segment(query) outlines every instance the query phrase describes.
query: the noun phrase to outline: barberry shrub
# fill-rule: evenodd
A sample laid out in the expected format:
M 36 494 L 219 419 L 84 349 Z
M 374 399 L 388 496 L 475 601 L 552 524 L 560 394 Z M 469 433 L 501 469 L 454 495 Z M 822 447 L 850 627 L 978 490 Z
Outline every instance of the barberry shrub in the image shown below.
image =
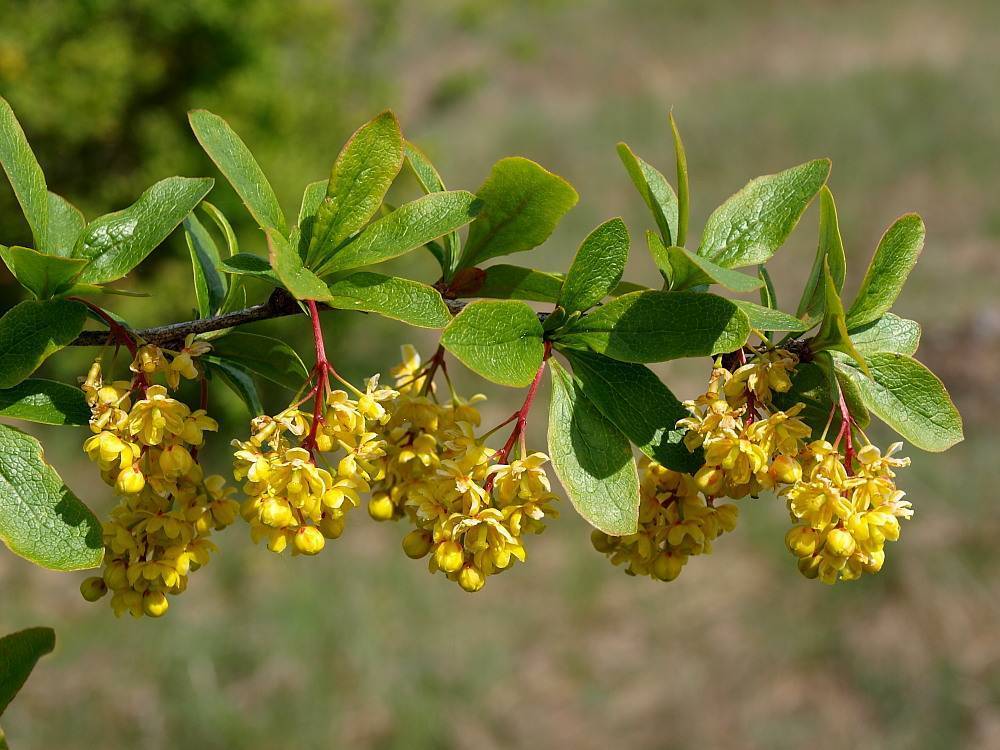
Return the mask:
M 116 614 L 160 616 L 216 550 L 209 537 L 242 519 L 251 538 L 277 553 L 314 555 L 346 532 L 359 505 L 376 521 L 399 524 L 403 552 L 471 592 L 526 558 L 526 538 L 542 531 L 559 504 L 547 471 L 550 464 L 572 506 L 593 526 L 591 544 L 627 573 L 668 582 L 736 525 L 746 498 L 773 492 L 792 519 L 785 543 L 803 575 L 832 583 L 878 572 L 912 508 L 896 485 L 899 443 L 881 452 L 864 434 L 874 414 L 915 448 L 941 452 L 962 439 L 962 421 L 940 380 L 914 358 L 921 326 L 890 312 L 925 242 L 921 217 L 905 214 L 886 230 L 851 304 L 841 301 L 847 265 L 825 158 L 752 180 L 711 214 L 698 241 L 689 246 L 689 187 L 685 148 L 671 116 L 677 187 L 622 142 L 617 153 L 653 220 L 644 240 L 656 270 L 643 284 L 621 281 L 632 241 L 624 221 L 612 217 L 585 237 L 565 274 L 496 261 L 542 245 L 579 197 L 565 180 L 524 157 L 501 158 L 476 192 L 448 189 L 426 156 L 404 138 L 394 114 L 385 111 L 356 131 L 333 163 L 329 179 L 306 185 L 298 215 L 289 221 L 250 149 L 221 117 L 203 110 L 189 114 L 194 135 L 261 228 L 260 252 L 241 252 L 227 218 L 207 200 L 214 179 L 174 177 L 159 181 L 123 210 L 88 221 L 66 200 L 47 190 L 44 176 L 10 107 L 0 99 L 0 158 L 34 237 L 34 247 L 0 247 L 0 255 L 29 296 L 0 318 L 0 417 L 87 429 L 83 448 L 118 501 L 103 524 L 58 476 L 35 437 L 0 424 L 0 536 L 12 551 L 44 567 L 63 571 L 102 568 L 80 585 L 86 600 L 109 599 Z M 138 330 L 101 307 L 101 299 L 180 226 L 190 248 L 197 319 Z M 320 314 L 327 309 L 359 310 L 442 332 L 438 348 L 423 357 L 409 344 L 388 376 L 356 384 L 342 378 L 326 355 Z M 781 310 L 765 267 L 818 196 L 818 247 L 795 312 Z M 526 390 L 522 406 L 500 425 L 482 426 L 477 395 L 460 397 L 448 376 L 451 358 L 492 383 Z M 647 365 L 685 357 L 705 359 L 707 388 L 694 400 L 681 401 Z M 45 359 L 67 346 L 91 346 L 97 352 L 92 368 L 73 384 L 30 377 Z M 311 367 L 283 342 L 238 330 L 244 324 L 281 315 L 313 331 Z M 370 269 L 418 249 L 428 249 L 441 268 L 434 285 Z M 250 410 L 249 425 L 220 425 L 209 415 L 216 382 L 234 388 Z M 551 379 L 547 453 L 527 444 L 526 428 L 546 369 Z M 230 478 L 204 471 L 197 452 L 217 432 L 233 443 L 234 463 Z M 406 164 L 425 194 L 394 208 L 384 204 L 385 194 Z M 287 406 L 265 415 L 254 381 L 261 376 L 289 388 Z M 267 300 L 248 304 L 245 278 L 259 278 L 274 287 Z M 186 404 L 174 397 L 182 378 L 200 382 L 200 404 Z

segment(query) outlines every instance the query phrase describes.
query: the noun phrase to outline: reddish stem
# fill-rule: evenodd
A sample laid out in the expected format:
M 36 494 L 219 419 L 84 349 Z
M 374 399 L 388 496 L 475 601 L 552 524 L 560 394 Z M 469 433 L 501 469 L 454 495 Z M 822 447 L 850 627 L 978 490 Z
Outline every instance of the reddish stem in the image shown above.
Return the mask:
M 839 395 L 839 406 L 842 422 L 840 433 L 837 440 L 838 444 L 842 437 L 844 440 L 844 465 L 849 475 L 853 475 L 853 466 L 854 454 L 852 433 L 853 423 L 853 418 L 851 415 L 842 391 L 842 389 Z
M 551 355 L 551 343 L 546 340 L 543 359 L 529 387 L 524 401 L 520 409 L 509 419 L 505 423 L 515 421 L 514 427 L 508 439 L 501 450 L 494 458 L 495 463 L 500 464 L 508 463 L 510 453 L 519 438 L 523 441 L 528 416 L 537 394 L 538 388 L 545 370 L 546 364 Z M 484 490 L 489 493 L 492 489 L 495 475 L 490 475 L 484 485 Z
M 754 393 L 749 388 L 745 388 L 745 392 L 747 404 L 747 408 L 744 419 L 746 425 L 752 424 L 758 416 L 756 408 L 756 398 Z M 747 364 L 746 350 L 741 347 L 737 353 L 738 362 L 740 366 Z
M 443 346 L 439 345 L 433 356 L 427 364 L 426 369 L 425 380 L 421 395 L 427 395 L 433 387 L 433 380 L 438 368 L 446 373 L 445 360 L 444 362 L 445 350 Z
M 322 412 L 326 393 L 329 386 L 329 374 L 332 369 L 327 359 L 319 315 L 319 311 L 315 301 L 308 299 L 307 304 L 309 308 L 313 332 L 316 362 L 313 372 L 316 377 L 316 385 L 310 393 L 314 393 L 314 400 L 313 417 L 309 434 L 303 444 L 315 461 L 314 451 L 318 430 L 323 420 Z
M 108 325 L 110 338 L 119 345 L 124 344 L 134 360 L 138 351 L 138 343 L 136 337 L 124 326 L 119 323 L 98 305 L 82 298 L 73 296 L 66 298 L 85 305 Z M 149 384 L 146 374 L 140 370 L 133 379 L 132 390 L 138 390 L 144 398 Z

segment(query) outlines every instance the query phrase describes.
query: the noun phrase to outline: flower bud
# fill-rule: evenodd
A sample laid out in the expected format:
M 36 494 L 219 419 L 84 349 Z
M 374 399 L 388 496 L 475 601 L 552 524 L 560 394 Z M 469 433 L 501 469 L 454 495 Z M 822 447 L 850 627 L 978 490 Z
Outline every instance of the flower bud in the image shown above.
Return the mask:
M 296 551 L 302 554 L 310 555 L 314 555 L 320 552 L 323 548 L 325 544 L 325 539 L 322 533 L 315 526 L 305 526 L 298 529 L 294 538 L 294 544 Z
M 402 546 L 405 554 L 412 559 L 419 559 L 427 555 L 432 546 L 433 542 L 431 533 L 422 529 L 418 529 L 410 532 L 402 539 Z
M 103 574 L 103 578 L 109 588 L 116 591 L 125 589 L 129 587 L 126 564 L 122 560 L 117 560 L 106 565 Z
M 827 534 L 824 550 L 827 554 L 842 558 L 848 558 L 855 552 L 856 544 L 854 537 L 845 529 L 835 528 Z
M 694 478 L 694 483 L 699 490 L 706 495 L 713 496 L 718 495 L 723 487 L 725 479 L 725 473 L 719 468 L 706 465 L 699 469 Z
M 266 499 L 261 507 L 260 514 L 260 518 L 261 522 L 274 528 L 285 528 L 292 524 L 293 520 L 293 514 L 291 509 L 287 502 L 274 497 Z
M 864 571 L 871 574 L 878 573 L 883 567 L 885 559 L 885 550 L 879 549 L 868 554 L 867 559 L 863 565 Z
M 162 591 L 146 591 L 142 596 L 142 610 L 148 616 L 156 618 L 160 617 L 165 614 L 169 606 L 167 598 Z
M 686 561 L 686 557 L 678 554 L 672 554 L 668 552 L 662 552 L 653 563 L 652 570 L 653 574 L 659 579 L 663 581 L 673 581 L 679 576 Z
M 183 447 L 179 445 L 173 445 L 165 447 L 159 456 L 159 465 L 164 474 L 168 476 L 177 477 L 184 475 L 191 469 L 194 462 L 189 452 Z
M 104 596 L 109 588 L 102 577 L 87 577 L 81 584 L 80 589 L 82 595 L 85 600 L 89 602 L 95 602 Z
M 392 519 L 395 511 L 395 508 L 389 495 L 384 492 L 378 492 L 373 495 L 368 505 L 368 511 L 371 518 L 377 521 L 387 521 Z
M 770 469 L 770 476 L 777 482 L 788 484 L 794 484 L 802 479 L 802 469 L 800 463 L 794 458 L 790 456 L 780 455 L 773 460 Z
M 435 551 L 435 562 L 440 569 L 448 573 L 453 573 L 459 570 L 462 566 L 464 562 L 464 551 L 461 545 L 454 541 L 449 540 L 440 543 Z
M 819 535 L 815 530 L 808 526 L 799 525 L 795 526 L 786 533 L 785 540 L 786 545 L 790 551 L 798 557 L 803 558 L 811 557 L 815 552 L 817 548 L 819 540 Z
M 591 543 L 596 550 L 602 553 L 607 553 L 613 550 L 614 543 L 611 537 L 598 529 L 594 529 L 590 535 Z
M 462 589 L 470 593 L 478 591 L 483 588 L 485 581 L 485 577 L 481 571 L 470 563 L 463 566 L 458 576 L 458 582 Z
M 333 517 L 325 514 L 321 519 L 319 526 L 319 530 L 324 537 L 330 539 L 336 539 L 340 537 L 343 532 L 345 525 L 344 517 Z
M 821 560 L 819 556 L 810 556 L 800 558 L 797 563 L 797 566 L 802 575 L 810 579 L 816 579 L 819 575 L 819 571 Z
M 115 485 L 116 491 L 121 494 L 128 495 L 137 494 L 142 491 L 145 486 L 145 478 L 142 472 L 133 465 L 120 472 L 116 480 Z

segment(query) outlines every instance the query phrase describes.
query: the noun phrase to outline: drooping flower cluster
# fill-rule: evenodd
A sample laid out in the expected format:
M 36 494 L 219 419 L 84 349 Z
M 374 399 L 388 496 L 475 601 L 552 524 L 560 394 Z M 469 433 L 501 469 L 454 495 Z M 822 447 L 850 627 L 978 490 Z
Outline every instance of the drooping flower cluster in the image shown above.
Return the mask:
M 800 404 L 785 411 L 772 408 L 773 392 L 787 392 L 791 386 L 790 373 L 799 361 L 793 354 L 781 349 L 759 352 L 754 360 L 731 371 L 720 364 L 713 369 L 706 394 L 684 404 L 692 416 L 680 420 L 677 426 L 686 430 L 684 441 L 689 450 L 704 449 L 704 464 L 692 475 L 677 472 L 644 458 L 641 464 L 639 523 L 637 533 L 615 538 L 596 530 L 592 535 L 593 546 L 631 574 L 647 575 L 666 582 L 676 579 L 689 557 L 712 552 L 712 541 L 736 526 L 740 509 L 733 503 L 719 503 L 720 498 L 741 499 L 797 480 L 802 472 L 796 458 L 811 430 L 798 416 L 804 407 Z
M 912 505 L 903 499 L 904 493 L 896 488 L 894 469 L 907 466 L 910 459 L 893 457 L 903 445 L 894 443 L 885 454 L 872 444 L 863 446 L 855 456 L 843 455 L 826 440 L 816 440 L 809 444 L 801 456 L 803 477 L 783 490 L 794 525 L 786 535 L 786 545 L 798 559 L 798 566 L 803 575 L 831 584 L 839 580 L 854 580 L 866 573 L 877 573 L 885 560 L 885 541 L 897 541 L 900 533 L 899 519 L 912 517 Z
M 191 572 L 206 564 L 215 547 L 208 537 L 233 522 L 239 508 L 222 476 L 206 476 L 196 457 L 207 432 L 219 429 L 203 408 L 193 411 L 187 405 L 171 397 L 166 386 L 148 384 L 161 374 L 171 389 L 177 387 L 181 377 L 192 379 L 199 376 L 193 359 L 208 350 L 206 344 L 189 339 L 180 353 L 170 353 L 150 345 L 139 347 L 131 367 L 135 375 L 132 381 L 105 381 L 100 360 L 95 362 L 82 386 L 93 415 L 89 423 L 93 434 L 83 445 L 87 456 L 99 466 L 103 480 L 115 489 L 121 499 L 103 526 L 105 553 L 102 576 L 87 578 L 80 587 L 84 598 L 94 602 L 110 590 L 112 606 L 116 614 L 162 616 L 168 608 L 167 596 L 184 592 Z
M 346 513 L 360 503 L 361 495 L 370 492 L 370 483 L 384 476 L 385 442 L 377 432 L 390 415 L 388 410 L 396 396 L 395 390 L 380 387 L 377 376 L 368 379 L 365 393 L 358 391 L 355 398 L 343 390 L 331 390 L 321 387 L 326 381 L 322 378 L 315 397 L 321 404 L 313 415 L 292 406 L 275 416 L 260 416 L 252 421 L 250 438 L 246 441 L 234 441 L 234 477 L 244 481 L 243 490 L 247 497 L 241 508 L 241 514 L 250 524 L 251 536 L 255 542 L 264 541 L 273 552 L 280 553 L 290 546 L 293 554 L 315 555 L 324 548 L 326 539 L 337 539 L 343 532 Z
M 376 485 L 368 511 L 377 521 L 404 518 L 415 527 L 403 540 L 404 553 L 415 560 L 429 555 L 430 572 L 442 571 L 469 593 L 482 588 L 488 576 L 508 569 L 515 560 L 525 561 L 523 534 L 542 532 L 544 517 L 557 515 L 550 503 L 555 499 L 543 465 L 549 460 L 543 453 L 528 453 L 521 444 L 521 458 L 508 460 L 510 445 L 498 453 L 474 433 L 482 418 L 473 404 L 483 399 L 479 395 L 466 402 L 453 394 L 447 403 L 438 403 L 433 388 L 434 363 L 423 367 L 414 347 L 403 348 L 403 362 L 393 370 L 399 394 L 392 416 L 380 430 L 386 442 L 385 475 Z

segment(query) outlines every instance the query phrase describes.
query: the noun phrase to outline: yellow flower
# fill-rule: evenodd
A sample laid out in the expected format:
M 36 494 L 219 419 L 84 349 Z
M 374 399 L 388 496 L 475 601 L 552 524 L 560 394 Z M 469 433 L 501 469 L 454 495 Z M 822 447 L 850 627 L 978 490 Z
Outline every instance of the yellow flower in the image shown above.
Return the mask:
M 168 396 L 167 391 L 163 386 L 156 385 L 148 388 L 145 397 L 134 405 L 130 414 L 128 425 L 129 433 L 137 437 L 144 445 L 159 445 L 167 434 L 178 436 L 184 433 L 185 420 L 191 412 L 186 405 Z

